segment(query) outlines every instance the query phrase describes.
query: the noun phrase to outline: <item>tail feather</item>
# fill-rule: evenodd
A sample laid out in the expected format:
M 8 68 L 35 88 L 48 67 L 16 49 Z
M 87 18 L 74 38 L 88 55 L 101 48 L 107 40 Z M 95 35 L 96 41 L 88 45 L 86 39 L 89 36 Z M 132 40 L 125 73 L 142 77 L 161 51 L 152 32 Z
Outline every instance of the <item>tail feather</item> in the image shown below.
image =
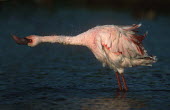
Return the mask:
M 152 63 L 155 63 L 157 60 L 156 56 L 147 56 L 149 57 L 138 58 L 140 59 L 135 59 L 131 62 L 134 63 L 131 65 L 136 66 L 140 65 L 145 66 L 152 66 Z
M 134 24 L 131 26 L 126 26 L 122 27 L 124 30 L 129 31 L 134 31 L 132 30 L 136 31 L 137 29 L 137 28 L 141 27 L 142 24 Z

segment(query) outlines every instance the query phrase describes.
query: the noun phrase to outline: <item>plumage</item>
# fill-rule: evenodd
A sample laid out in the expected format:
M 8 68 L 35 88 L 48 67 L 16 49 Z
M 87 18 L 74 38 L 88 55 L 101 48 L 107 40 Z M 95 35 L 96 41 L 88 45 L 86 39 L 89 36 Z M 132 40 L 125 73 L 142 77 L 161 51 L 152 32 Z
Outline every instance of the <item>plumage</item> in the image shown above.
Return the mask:
M 69 45 L 79 45 L 86 46 L 93 52 L 95 56 L 99 61 L 103 63 L 103 66 L 108 66 L 113 69 L 116 73 L 120 73 L 122 77 L 122 82 L 123 80 L 125 90 L 128 90 L 123 74 L 124 70 L 124 68 L 128 67 L 139 66 L 148 66 L 152 65 L 152 63 L 156 62 L 156 57 L 154 56 L 149 56 L 144 48 L 142 44 L 143 39 L 146 37 L 146 34 L 142 35 L 137 34 L 138 30 L 138 28 L 142 25 L 140 24 L 137 25 L 135 24 L 131 26 L 124 26 L 110 25 L 98 26 L 91 29 L 83 33 L 76 36 L 57 36 L 59 35 L 51 36 L 41 36 L 32 35 L 27 37 L 22 40 L 22 38 L 19 38 L 15 36 L 13 37 L 15 41 L 19 44 L 26 44 L 27 42 L 28 46 L 30 46 L 34 47 L 40 43 L 46 42 L 53 43 L 61 43 Z M 122 88 L 118 74 L 116 74 L 119 86 L 119 89 L 122 90 Z M 24 40 L 27 39 L 29 40 Z M 26 42 L 21 42 L 24 41 Z
M 107 64 L 109 66 L 115 70 L 116 72 L 123 73 L 125 67 L 139 66 L 138 65 L 146 66 L 150 65 L 156 61 L 156 57 L 154 56 L 148 56 L 148 55 L 142 44 L 142 40 L 144 39 L 146 35 L 139 35 L 134 31 L 142 25 L 140 23 L 139 25 L 127 26 L 117 26 L 113 25 L 107 26 L 109 25 L 103 26 L 99 26 L 91 30 L 96 31 L 97 31 L 95 35 L 96 43 L 95 45 L 97 45 L 94 52 L 93 52 L 98 59 L 105 65 Z M 100 54 L 100 55 L 98 54 L 99 52 Z M 98 49 L 98 52 L 96 52 L 97 51 Z

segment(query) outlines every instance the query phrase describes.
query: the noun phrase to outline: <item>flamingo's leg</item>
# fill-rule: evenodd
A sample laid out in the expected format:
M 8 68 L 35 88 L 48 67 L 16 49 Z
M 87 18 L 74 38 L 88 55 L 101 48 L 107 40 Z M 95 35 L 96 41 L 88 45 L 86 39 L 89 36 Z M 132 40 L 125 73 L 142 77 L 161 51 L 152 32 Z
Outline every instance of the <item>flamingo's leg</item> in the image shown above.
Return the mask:
M 121 75 L 124 86 L 125 91 L 128 91 L 128 89 L 126 81 L 123 73 L 121 73 Z
M 119 74 L 120 73 L 116 72 L 116 77 L 118 82 L 119 90 L 122 91 L 122 87 L 120 77 L 119 79 Z

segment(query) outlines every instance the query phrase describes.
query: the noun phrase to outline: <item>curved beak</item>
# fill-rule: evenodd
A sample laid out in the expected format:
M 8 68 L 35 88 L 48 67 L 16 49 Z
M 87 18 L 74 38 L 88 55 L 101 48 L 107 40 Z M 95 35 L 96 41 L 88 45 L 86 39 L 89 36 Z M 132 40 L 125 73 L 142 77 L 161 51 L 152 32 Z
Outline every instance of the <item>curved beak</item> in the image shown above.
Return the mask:
M 12 37 L 17 44 L 22 45 L 27 45 L 27 44 L 32 42 L 32 40 L 30 39 L 24 38 L 20 38 L 14 35 L 12 35 Z

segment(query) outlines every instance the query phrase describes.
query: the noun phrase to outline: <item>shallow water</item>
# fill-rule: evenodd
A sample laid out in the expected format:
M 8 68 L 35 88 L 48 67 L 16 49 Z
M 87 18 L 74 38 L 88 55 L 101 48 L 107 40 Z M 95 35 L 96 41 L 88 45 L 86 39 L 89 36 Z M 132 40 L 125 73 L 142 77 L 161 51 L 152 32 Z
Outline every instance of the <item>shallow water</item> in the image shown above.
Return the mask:
M 2 6 L 0 13 L 0 34 L 1 38 L 0 43 L 0 108 L 3 110 L 111 110 L 115 109 L 122 110 L 132 110 L 136 109 L 143 110 L 163 110 L 170 106 L 170 80 L 170 59 L 169 61 L 170 54 L 169 50 L 170 32 L 169 30 L 170 26 L 170 16 L 162 15 L 157 16 L 152 19 L 141 18 L 137 20 L 127 11 L 116 11 L 109 9 L 98 10 L 86 8 L 58 8 L 50 10 L 39 7 L 30 7 L 30 5 L 14 5 L 6 4 Z M 23 37 L 31 34 L 44 35 L 52 35 L 56 34 L 61 35 L 76 35 L 89 29 L 97 25 L 106 25 L 114 24 L 118 25 L 129 24 L 134 24 L 136 23 L 140 23 L 144 24 L 141 28 L 142 32 L 149 31 L 148 37 L 144 40 L 144 44 L 149 53 L 158 56 L 158 62 L 151 67 L 138 67 L 127 69 L 125 72 L 125 76 L 130 90 L 126 93 L 118 93 L 116 89 L 117 88 L 117 84 L 113 70 L 107 68 L 103 68 L 101 64 L 97 61 L 89 49 L 79 46 L 66 46 L 58 44 L 42 44 L 34 48 L 16 45 L 9 34 L 14 34 Z

